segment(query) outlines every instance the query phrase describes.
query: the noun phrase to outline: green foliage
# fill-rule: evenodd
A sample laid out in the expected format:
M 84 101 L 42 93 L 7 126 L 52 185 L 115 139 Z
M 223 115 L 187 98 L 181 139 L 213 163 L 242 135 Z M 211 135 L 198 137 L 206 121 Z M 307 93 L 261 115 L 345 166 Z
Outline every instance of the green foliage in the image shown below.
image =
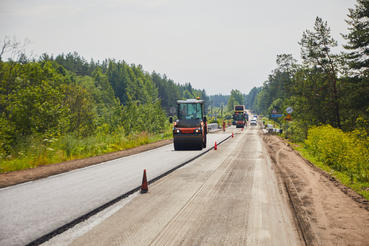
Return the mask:
M 220 107 L 220 106 L 223 102 L 223 105 L 227 105 L 229 96 L 227 95 L 218 94 L 210 96 L 210 99 L 212 102 L 213 107 Z
M 64 96 L 62 92 L 62 85 L 64 77 L 57 73 L 53 66 L 48 63 L 42 67 L 37 63 L 30 62 L 23 65 L 18 64 L 14 67 L 12 63 L 8 63 L 1 67 L 4 69 L 4 73 L 10 75 L 1 79 L 2 88 L 0 96 L 0 104 L 2 121 L 11 126 L 2 126 L 1 128 L 9 140 L 6 144 L 10 144 L 19 137 L 24 137 L 33 134 L 40 134 L 45 137 L 59 135 L 67 130 L 69 122 L 68 113 L 68 109 L 63 103 Z
M 233 111 L 234 109 L 234 105 L 240 105 L 235 99 L 232 95 L 231 95 L 228 100 L 227 107 L 226 107 L 228 111 Z
M 238 104 L 235 105 L 244 105 L 243 98 L 243 97 L 242 93 L 238 90 L 236 90 L 232 89 L 231 92 L 231 96 L 229 96 L 234 98 L 234 99 Z
M 283 100 L 293 94 L 290 88 L 293 83 L 292 83 L 294 75 L 298 67 L 296 64 L 296 60 L 289 54 L 284 54 L 282 55 L 278 55 L 276 62 L 278 66 L 269 77 L 267 81 L 265 81 L 262 90 L 257 94 L 256 88 L 254 91 L 255 96 L 254 102 L 250 105 L 255 112 L 266 115 L 272 113 L 269 109 L 273 103 L 275 101 L 279 99 Z
M 304 32 L 300 43 L 301 47 L 301 55 L 308 68 L 304 69 L 308 71 L 311 69 L 317 71 L 314 78 L 310 84 L 315 84 L 308 89 L 317 97 L 320 102 L 322 102 L 327 106 L 324 108 L 331 108 L 326 114 L 330 117 L 329 123 L 341 129 L 340 114 L 340 106 L 338 84 L 337 77 L 339 62 L 338 55 L 332 53 L 331 49 L 337 46 L 337 41 L 332 38 L 330 34 L 330 29 L 328 26 L 327 22 L 323 22 L 321 18 L 317 17 L 314 26 L 314 31 L 308 31 Z
M 193 97 L 189 91 L 188 90 L 184 90 L 182 95 L 182 99 L 185 99 L 183 100 L 188 99 L 194 98 Z
M 72 53 L 68 53 L 67 55 L 62 54 L 57 56 L 54 60 L 53 56 L 49 56 L 45 53 L 40 57 L 40 61 L 56 61 L 57 63 L 67 70 L 72 72 L 76 74 L 77 75 L 84 76 L 86 75 L 91 76 L 92 72 L 98 67 L 98 64 L 95 64 L 93 60 L 89 63 L 82 57 L 80 57 L 78 53 L 74 51 L 73 55 Z
M 248 102 L 251 92 L 246 97 L 246 105 L 257 113 L 267 115 L 274 107 L 279 112 L 285 112 L 286 107 L 291 106 L 294 110 L 292 114 L 293 121 L 289 125 L 289 138 L 295 141 L 302 141 L 306 138 L 309 127 L 322 124 L 328 124 L 348 132 L 360 128 L 357 118 L 369 121 L 369 100 L 368 73 L 365 66 L 367 53 L 363 52 L 367 46 L 365 39 L 367 35 L 365 23 L 369 17 L 368 10 L 369 5 L 364 1 L 359 0 L 355 10 L 350 10 L 349 17 L 353 20 L 346 22 L 352 26 L 350 35 L 345 36 L 349 42 L 346 48 L 354 52 L 347 54 L 335 54 L 331 52 L 338 44 L 331 35 L 329 25 L 317 16 L 313 30 L 304 32 L 300 42 L 303 65 L 298 65 L 291 55 L 277 55 L 277 67 L 264 84 L 261 91 L 257 93 L 253 92 L 255 99 Z M 364 129 L 369 133 L 369 126 Z M 358 65 L 361 69 L 354 69 Z M 286 123 L 282 122 L 285 128 Z
M 230 120 L 234 117 L 233 116 L 231 112 L 229 112 L 225 114 L 224 117 L 226 120 Z
M 95 85 L 97 88 L 99 93 L 98 94 L 95 99 L 98 103 L 105 106 L 106 105 L 110 105 L 113 103 L 114 97 L 114 92 L 110 84 L 107 76 L 103 74 L 100 68 L 97 68 L 92 74 L 92 76 L 94 80 Z
M 128 99 L 127 90 L 128 92 L 128 85 L 132 83 L 128 72 L 129 70 L 129 66 L 124 62 L 120 62 L 116 63 L 110 60 L 109 65 L 106 74 L 114 92 L 115 97 L 119 99 L 122 104 L 125 104 Z
M 53 89 L 46 81 L 42 81 L 37 85 L 23 86 L 16 91 L 16 93 L 9 95 L 8 107 L 6 109 L 9 114 L 9 120 L 16 126 L 15 131 L 22 136 L 26 136 L 35 133 L 40 133 L 46 136 L 53 136 L 58 135 L 65 131 L 68 126 L 68 109 L 63 106 L 62 102 L 64 95 L 59 90 Z
M 92 95 L 84 88 L 79 85 L 67 85 L 63 87 L 64 93 L 64 100 L 63 104 L 69 109 L 69 127 L 68 132 L 76 132 L 77 136 L 87 136 L 94 132 L 96 122 L 97 114 L 95 107 L 94 101 Z
M 366 190 L 369 186 L 369 182 L 365 182 L 356 180 L 352 181 L 350 176 L 344 172 L 337 171 L 326 165 L 315 157 L 309 153 L 307 149 L 305 149 L 303 144 L 297 144 L 291 143 L 291 146 L 295 149 L 300 152 L 301 155 L 312 163 L 319 168 L 325 171 L 347 187 L 351 187 L 353 190 L 362 195 L 365 199 L 369 200 L 369 191 Z
M 180 88 L 177 86 L 175 84 L 172 80 L 168 79 L 165 75 L 163 76 L 154 72 L 151 75 L 153 82 L 158 89 L 158 96 L 161 100 L 161 103 L 162 107 L 167 108 L 172 107 L 177 105 L 177 100 L 181 99 L 182 98 L 182 94 Z
M 165 112 L 161 105 L 174 106 L 184 92 L 191 98 L 200 97 L 208 102 L 205 90 L 199 90 L 192 88 L 191 84 L 177 85 L 171 80 L 154 72 L 152 75 L 144 71 L 141 65 L 128 65 L 123 61 L 105 60 L 101 63 L 87 62 L 76 53 L 63 54 L 55 57 L 43 54 L 38 61 L 28 61 L 26 56 L 22 55 L 22 50 L 17 51 L 20 59 L 3 62 L 0 56 L 0 159 L 2 171 L 10 171 L 77 158 L 82 158 L 105 153 L 146 143 L 159 134 L 164 132 L 164 137 L 171 138 L 171 132 Z M 9 51 L 9 47 L 18 47 L 7 41 L 3 50 Z
M 6 155 L 0 152 L 0 173 L 26 169 L 38 166 L 61 162 L 69 160 L 85 158 L 112 152 L 131 148 L 163 139 L 168 139 L 172 138 L 172 128 L 169 123 L 166 123 L 163 129 L 163 135 L 160 133 L 154 134 L 150 134 L 146 132 L 136 133 L 133 135 L 126 135 L 123 128 L 119 128 L 115 132 L 109 133 L 109 126 L 106 124 L 97 128 L 95 135 L 83 138 L 78 137 L 76 133 L 69 133 L 59 138 L 45 139 L 41 139 L 30 136 L 22 139 L 14 147 L 12 155 Z
M 219 118 L 214 119 L 216 118 L 214 117 L 212 117 L 209 121 L 208 119 L 208 123 L 217 123 L 218 125 L 218 127 L 221 123 L 221 119 Z
M 249 94 L 243 96 L 243 99 L 245 103 L 245 108 L 248 109 L 255 110 L 256 108 L 256 96 L 261 92 L 262 88 L 263 87 L 254 87 L 249 93 Z
M 273 102 L 268 109 L 269 114 L 271 114 L 274 109 L 278 110 L 277 111 L 277 112 L 282 113 L 283 111 L 283 100 L 280 98 L 279 98 L 274 101 Z
M 305 142 L 305 146 L 309 152 L 311 154 L 316 157 L 320 161 L 329 166 L 334 170 L 346 172 L 351 178 L 351 182 L 355 179 L 360 181 L 369 182 L 369 136 L 364 130 L 355 130 L 346 134 L 342 130 L 326 125 L 324 126 L 309 128 L 307 140 Z
M 369 21 L 368 17 L 369 13 L 369 2 L 366 0 L 357 0 L 358 5 L 355 5 L 355 9 L 349 9 L 348 17 L 351 18 L 345 22 L 350 25 L 349 29 L 350 33 L 346 35 L 342 34 L 342 35 L 349 43 L 343 47 L 350 51 L 347 55 L 348 64 L 350 68 L 357 72 L 361 70 L 367 72 L 369 67 L 368 51 L 369 39 L 368 35 L 369 31 Z

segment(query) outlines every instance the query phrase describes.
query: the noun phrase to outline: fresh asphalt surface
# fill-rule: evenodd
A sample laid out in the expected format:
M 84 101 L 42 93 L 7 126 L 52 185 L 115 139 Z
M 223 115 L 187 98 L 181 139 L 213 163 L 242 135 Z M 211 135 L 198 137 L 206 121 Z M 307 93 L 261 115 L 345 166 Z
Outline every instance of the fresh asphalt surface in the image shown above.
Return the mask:
M 201 151 L 174 151 L 173 144 L 142 153 L 106 162 L 96 165 L 43 179 L 36 181 L 0 189 L 0 245 L 26 245 L 70 222 L 140 186 L 142 181 L 143 170 L 146 169 L 147 177 L 149 181 L 192 159 L 213 147 L 215 142 L 219 143 L 229 137 L 231 134 L 208 134 L 207 148 Z

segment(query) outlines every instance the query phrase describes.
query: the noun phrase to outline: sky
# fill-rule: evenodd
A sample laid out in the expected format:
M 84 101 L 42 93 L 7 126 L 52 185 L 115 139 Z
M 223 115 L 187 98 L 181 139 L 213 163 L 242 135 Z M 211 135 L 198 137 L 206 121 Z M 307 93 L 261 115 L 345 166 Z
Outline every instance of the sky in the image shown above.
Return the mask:
M 205 89 L 208 95 L 220 94 L 229 95 L 232 89 L 236 89 L 247 95 L 253 87 L 260 87 L 277 66 L 275 62 L 278 54 L 290 54 L 301 63 L 299 42 L 304 31 L 312 30 L 317 16 L 328 22 L 332 37 L 338 41 L 338 46 L 333 52 L 345 51 L 342 47 L 346 42 L 339 33 L 348 34 L 346 21 L 349 8 L 355 8 L 356 0 L 222 0 L 83 0 L 0 0 L 0 42 L 2 48 L 5 36 L 21 41 L 27 38 L 32 42 L 26 47 L 26 53 L 38 57 L 44 53 L 56 55 L 77 52 L 88 61 L 92 58 L 96 61 L 110 58 L 130 64 L 141 64 L 144 70 L 150 73 L 154 71 L 171 79 L 179 84 L 190 83 L 195 89 Z

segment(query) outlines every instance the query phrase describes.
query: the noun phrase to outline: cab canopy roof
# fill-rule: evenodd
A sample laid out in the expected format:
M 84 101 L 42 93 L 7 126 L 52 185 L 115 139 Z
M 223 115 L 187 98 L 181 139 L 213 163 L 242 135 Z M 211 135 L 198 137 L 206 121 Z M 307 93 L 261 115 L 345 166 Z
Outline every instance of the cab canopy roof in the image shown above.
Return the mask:
M 191 103 L 191 104 L 196 103 L 204 103 L 204 100 L 189 99 L 185 99 L 187 100 L 178 100 L 177 102 L 178 104 Z

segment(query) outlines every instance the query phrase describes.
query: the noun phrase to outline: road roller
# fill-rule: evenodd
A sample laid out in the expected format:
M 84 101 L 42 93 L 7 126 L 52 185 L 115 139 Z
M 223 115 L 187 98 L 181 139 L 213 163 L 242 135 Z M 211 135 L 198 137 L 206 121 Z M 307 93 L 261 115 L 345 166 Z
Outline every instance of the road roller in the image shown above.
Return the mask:
M 204 100 L 196 99 L 177 100 L 177 119 L 173 122 L 173 117 L 170 117 L 170 123 L 173 123 L 173 130 L 174 150 L 201 150 L 206 147 L 207 124 L 206 117 L 204 115 L 205 109 Z

